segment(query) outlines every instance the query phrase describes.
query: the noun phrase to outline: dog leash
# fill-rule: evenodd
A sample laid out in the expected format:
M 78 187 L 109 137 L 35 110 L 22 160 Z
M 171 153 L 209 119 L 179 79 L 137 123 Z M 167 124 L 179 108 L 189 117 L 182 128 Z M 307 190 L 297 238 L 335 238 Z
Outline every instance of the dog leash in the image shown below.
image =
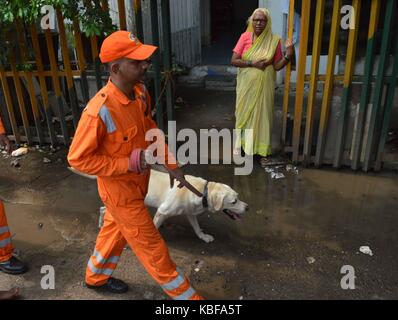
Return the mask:
M 176 176 L 173 171 L 168 168 L 168 167 L 164 165 L 160 165 L 160 167 L 163 167 L 172 177 L 178 181 L 189 190 L 199 197 L 202 198 L 205 196 L 185 179 L 181 179 L 181 178 Z M 74 173 L 84 177 L 92 179 L 96 179 L 96 176 L 85 174 L 79 171 L 72 167 L 68 167 L 68 169 Z
M 184 178 L 178 177 L 175 175 L 173 171 L 169 169 L 166 165 L 162 165 L 168 172 L 172 177 L 178 181 L 185 187 L 199 197 L 202 198 L 205 196 L 191 184 Z

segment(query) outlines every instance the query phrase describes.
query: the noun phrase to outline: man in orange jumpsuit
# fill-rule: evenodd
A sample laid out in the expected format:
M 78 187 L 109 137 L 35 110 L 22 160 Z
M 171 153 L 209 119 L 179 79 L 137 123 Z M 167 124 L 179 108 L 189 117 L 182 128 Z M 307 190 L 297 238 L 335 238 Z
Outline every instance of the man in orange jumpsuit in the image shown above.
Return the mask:
M 108 63 L 110 79 L 107 85 L 99 91 L 89 103 L 83 113 L 74 137 L 68 156 L 69 164 L 81 172 L 97 176 L 99 194 L 106 207 L 103 226 L 98 235 L 94 251 L 89 260 L 86 272 L 86 283 L 88 288 L 99 288 L 116 293 L 125 293 L 129 287 L 122 281 L 111 276 L 127 242 L 143 266 L 152 277 L 171 298 L 178 300 L 197 300 L 202 298 L 191 286 L 188 280 L 171 259 L 165 242 L 155 227 L 144 203 L 148 188 L 150 171 L 146 167 L 141 151 L 148 148 L 149 142 L 145 140 L 145 135 L 148 130 L 158 128 L 152 118 L 150 107 L 150 97 L 142 81 L 150 64 L 148 60 L 157 48 L 143 44 L 128 31 L 117 31 L 104 40 L 100 54 L 101 63 Z M 168 168 L 179 178 L 185 177 L 177 164 L 172 164 L 166 152 L 164 160 Z
M 14 256 L 13 255 L 13 247 L 11 241 L 11 235 L 8 226 L 3 203 L 0 199 L 0 271 L 10 274 L 21 274 L 26 272 L 27 268 L 26 264 L 21 261 Z M 5 133 L 6 133 L 2 122 L 0 117 L 0 145 L 4 146 L 6 150 L 9 155 L 11 152 L 11 146 L 10 142 Z

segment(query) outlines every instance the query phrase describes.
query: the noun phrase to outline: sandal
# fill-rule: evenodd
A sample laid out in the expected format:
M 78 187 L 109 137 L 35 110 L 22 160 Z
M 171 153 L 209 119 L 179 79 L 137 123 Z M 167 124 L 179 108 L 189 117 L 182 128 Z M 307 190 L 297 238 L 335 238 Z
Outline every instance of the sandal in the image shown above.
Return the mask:
M 272 159 L 268 157 L 261 157 L 259 160 L 261 166 L 265 167 L 266 166 L 272 165 Z
M 274 159 L 269 156 L 267 157 L 261 157 L 260 160 L 260 164 L 262 167 L 273 166 L 283 165 L 287 164 L 287 162 L 282 160 Z

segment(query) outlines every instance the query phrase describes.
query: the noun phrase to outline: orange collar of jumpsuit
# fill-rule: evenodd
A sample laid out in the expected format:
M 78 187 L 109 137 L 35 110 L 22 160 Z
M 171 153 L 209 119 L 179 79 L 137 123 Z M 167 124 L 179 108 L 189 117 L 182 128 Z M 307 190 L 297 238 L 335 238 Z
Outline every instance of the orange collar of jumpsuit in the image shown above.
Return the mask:
M 107 87 L 109 88 L 111 95 L 117 99 L 121 104 L 126 106 L 127 105 L 135 101 L 130 99 L 114 84 L 111 80 L 111 78 L 109 78 Z M 136 86 L 135 84 L 134 89 L 135 98 L 137 98 Z

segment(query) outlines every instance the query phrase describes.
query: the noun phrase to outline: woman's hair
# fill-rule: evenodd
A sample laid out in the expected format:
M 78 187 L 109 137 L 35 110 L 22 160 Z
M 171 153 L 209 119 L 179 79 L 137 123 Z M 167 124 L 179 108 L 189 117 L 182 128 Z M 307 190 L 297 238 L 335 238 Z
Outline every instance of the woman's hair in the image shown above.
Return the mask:
M 252 24 L 254 15 L 259 12 L 262 12 L 266 17 L 268 21 L 267 23 L 271 21 L 271 16 L 269 10 L 265 8 L 258 8 L 256 9 L 255 9 L 250 17 L 248 18 L 247 23 L 250 26 Z

